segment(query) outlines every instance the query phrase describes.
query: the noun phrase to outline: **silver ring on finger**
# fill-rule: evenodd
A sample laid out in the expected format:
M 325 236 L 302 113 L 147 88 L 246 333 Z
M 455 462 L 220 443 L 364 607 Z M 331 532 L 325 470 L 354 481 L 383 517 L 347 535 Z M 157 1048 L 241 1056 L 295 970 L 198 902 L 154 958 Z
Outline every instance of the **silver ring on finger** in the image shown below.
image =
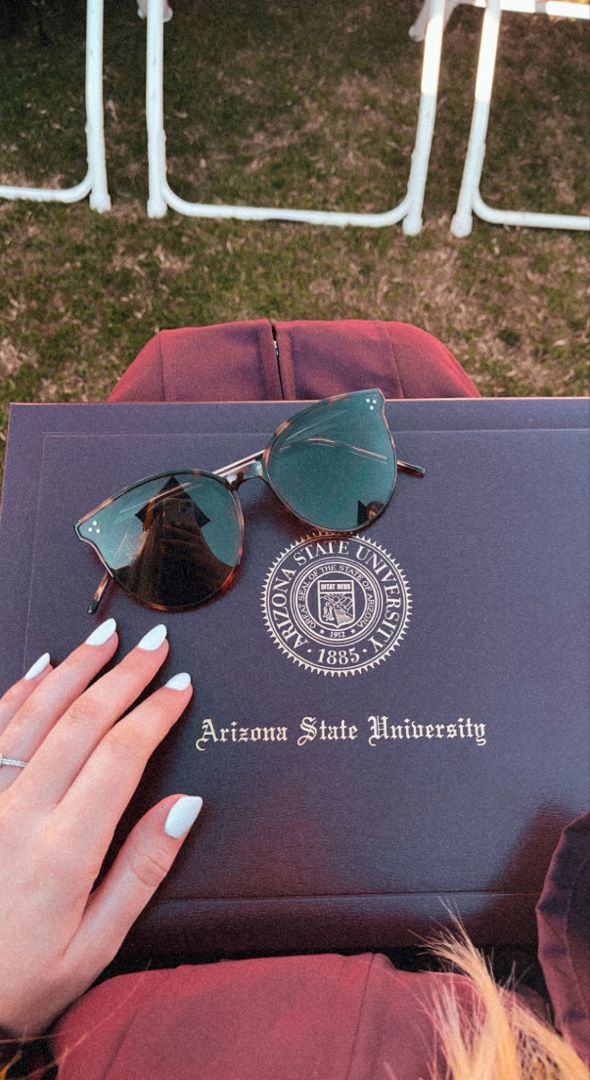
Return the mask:
M 0 752 L 0 768 L 3 766 L 11 766 L 19 768 L 24 768 L 28 763 L 28 762 L 17 759 L 3 756 Z

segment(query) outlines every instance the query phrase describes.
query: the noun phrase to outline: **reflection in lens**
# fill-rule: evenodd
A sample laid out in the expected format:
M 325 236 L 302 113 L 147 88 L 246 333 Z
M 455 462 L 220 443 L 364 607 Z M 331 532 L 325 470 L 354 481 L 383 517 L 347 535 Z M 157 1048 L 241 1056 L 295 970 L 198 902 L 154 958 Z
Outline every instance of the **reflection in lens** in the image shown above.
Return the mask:
M 117 581 L 136 597 L 146 603 L 171 609 L 197 606 L 207 600 L 222 588 L 239 562 L 241 547 L 241 531 L 239 515 L 231 493 L 220 480 L 212 476 L 184 473 L 159 477 L 136 486 L 115 499 L 94 516 L 95 525 L 89 520 L 82 527 L 82 534 L 93 540 Z
M 310 524 L 333 531 L 353 530 L 367 525 L 380 513 L 391 497 L 396 479 L 395 453 L 390 433 L 384 417 L 384 399 L 378 391 L 353 393 L 312 407 L 293 419 L 272 445 L 267 464 L 269 479 L 276 493 L 300 517 Z

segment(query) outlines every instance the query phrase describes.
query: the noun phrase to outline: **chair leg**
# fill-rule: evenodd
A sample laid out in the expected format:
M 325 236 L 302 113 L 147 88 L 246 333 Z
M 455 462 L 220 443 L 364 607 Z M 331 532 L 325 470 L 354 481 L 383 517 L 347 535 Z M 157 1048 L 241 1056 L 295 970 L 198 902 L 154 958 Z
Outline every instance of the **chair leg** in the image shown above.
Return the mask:
M 451 232 L 458 237 L 467 237 L 472 229 L 474 204 L 479 190 L 484 158 L 497 51 L 501 13 L 501 0 L 489 0 L 484 12 L 476 81 L 475 100 L 468 146 L 457 208 L 451 224 Z
M 447 3 L 443 0 L 427 0 L 429 7 L 428 19 L 426 27 L 423 62 L 421 78 L 421 91 L 418 121 L 407 192 L 408 210 L 402 224 L 405 235 L 418 235 L 422 226 L 422 210 L 436 114 L 443 32 L 447 14 Z
M 149 189 L 147 209 L 149 217 L 155 218 L 164 217 L 168 209 L 165 195 L 166 179 L 166 158 L 163 110 L 163 96 L 164 0 L 147 0 L 147 45 L 146 68 L 146 111 L 148 146 L 148 161 Z
M 104 132 L 103 85 L 103 66 L 104 0 L 88 0 L 87 13 L 86 58 L 86 109 L 87 121 L 86 130 L 88 169 L 91 181 L 90 206 L 98 212 L 103 212 L 111 209 L 111 200 L 108 192 Z

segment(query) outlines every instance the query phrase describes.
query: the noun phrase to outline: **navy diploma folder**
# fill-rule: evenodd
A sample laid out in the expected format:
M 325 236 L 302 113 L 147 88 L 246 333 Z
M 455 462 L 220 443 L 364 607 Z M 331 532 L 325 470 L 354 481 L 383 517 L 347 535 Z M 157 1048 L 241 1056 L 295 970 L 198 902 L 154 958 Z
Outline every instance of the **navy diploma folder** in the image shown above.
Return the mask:
M 113 852 L 141 814 L 163 796 L 175 792 L 202 795 L 205 808 L 169 876 L 129 935 L 125 949 L 138 956 L 412 946 L 457 912 L 480 944 L 534 940 L 534 906 L 560 829 L 589 804 L 588 402 L 576 399 L 462 400 L 388 402 L 387 413 L 401 459 L 426 467 L 422 481 L 401 473 L 388 510 L 355 537 L 319 535 L 290 516 L 260 481 L 239 488 L 245 519 L 244 557 L 231 588 L 199 609 L 161 616 L 111 584 L 95 617 L 85 611 L 104 569 L 91 549 L 77 540 L 72 525 L 102 500 L 144 476 L 187 468 L 217 469 L 265 446 L 271 434 L 301 403 L 193 405 L 15 405 L 11 410 L 0 526 L 0 690 L 7 688 L 47 648 L 56 663 L 108 615 L 117 618 L 123 655 L 154 623 L 165 619 L 172 649 L 160 682 L 180 670 L 190 671 L 196 690 L 190 708 L 154 755 L 113 841 Z

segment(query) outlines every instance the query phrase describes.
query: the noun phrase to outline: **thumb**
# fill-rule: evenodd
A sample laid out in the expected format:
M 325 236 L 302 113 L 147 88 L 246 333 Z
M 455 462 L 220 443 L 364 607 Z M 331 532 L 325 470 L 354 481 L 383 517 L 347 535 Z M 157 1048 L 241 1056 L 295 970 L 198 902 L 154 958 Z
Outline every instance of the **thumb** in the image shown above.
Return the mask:
M 90 898 L 77 934 L 70 948 L 82 967 L 95 969 L 96 975 L 113 959 L 128 931 L 167 874 L 185 838 L 199 815 L 204 801 L 198 796 L 176 795 L 167 797 L 146 813 L 134 827 L 118 854 L 109 872 Z

